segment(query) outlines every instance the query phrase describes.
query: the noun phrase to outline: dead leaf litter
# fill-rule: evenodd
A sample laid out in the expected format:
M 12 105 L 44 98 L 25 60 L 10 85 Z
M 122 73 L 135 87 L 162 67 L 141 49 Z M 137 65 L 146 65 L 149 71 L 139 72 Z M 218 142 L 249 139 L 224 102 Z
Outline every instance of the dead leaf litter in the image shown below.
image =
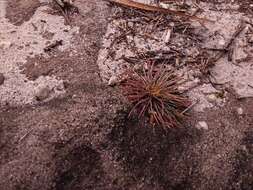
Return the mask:
M 112 13 L 98 58 L 98 63 L 103 81 L 111 83 L 112 79 L 116 84 L 117 78 L 120 83 L 120 75 L 130 68 L 137 69 L 144 66 L 148 61 L 152 61 L 158 66 L 165 65 L 180 75 L 184 76 L 185 81 L 179 88 L 186 93 L 194 102 L 199 101 L 194 107 L 195 111 L 204 111 L 205 108 L 217 108 L 223 106 L 226 101 L 226 93 L 228 89 L 233 90 L 239 98 L 249 97 L 253 97 L 253 66 L 251 62 L 253 49 L 252 45 L 253 37 L 252 17 L 232 10 L 238 9 L 238 5 L 231 3 L 219 3 L 214 5 L 213 3 L 189 1 L 154 1 L 150 0 L 128 1 L 123 1 L 108 1 L 110 6 L 112 6 Z M 178 14 L 172 14 L 180 12 L 184 15 L 190 15 L 200 19 L 206 20 L 209 22 L 201 22 L 197 19 L 191 19 Z M 163 11 L 158 11 L 166 9 L 173 10 L 167 13 Z M 158 7 L 149 11 L 147 7 Z

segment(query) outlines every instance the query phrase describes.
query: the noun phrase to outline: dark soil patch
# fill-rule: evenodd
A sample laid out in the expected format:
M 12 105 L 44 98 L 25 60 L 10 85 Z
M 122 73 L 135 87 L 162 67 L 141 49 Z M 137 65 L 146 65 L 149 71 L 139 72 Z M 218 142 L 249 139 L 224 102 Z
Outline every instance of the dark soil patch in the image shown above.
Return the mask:
M 187 155 L 188 149 L 196 143 L 200 138 L 200 134 L 194 128 L 185 128 L 174 130 L 167 132 L 157 129 L 152 130 L 150 127 L 146 126 L 141 127 L 133 123 L 129 123 L 120 133 L 117 128 L 111 135 L 112 140 L 118 148 L 118 151 L 116 159 L 123 161 L 125 170 L 130 173 L 136 183 L 146 188 L 139 188 L 142 189 L 192 189 L 191 174 L 192 167 L 198 162 L 193 158 L 188 161 Z
M 16 25 L 21 25 L 23 22 L 28 21 L 35 12 L 38 7 L 40 6 L 40 2 L 37 0 L 10 0 L 12 1 L 8 1 L 7 7 L 7 11 L 6 18 L 8 18 L 10 21 L 11 22 Z
M 253 137 L 253 133 L 252 129 L 248 131 L 247 131 L 242 141 L 241 147 L 238 149 L 236 159 L 234 163 L 234 166 L 235 172 L 230 181 L 229 182 L 229 189 L 240 189 L 245 190 L 252 189 L 253 185 Z
M 231 102 L 223 108 L 215 111 L 210 111 L 206 113 L 193 116 L 198 120 L 206 120 L 209 126 L 209 131 L 199 131 L 191 127 L 195 122 L 191 121 L 189 126 L 183 129 L 172 130 L 166 133 L 157 129 L 152 131 L 148 128 L 137 126 L 132 123 L 128 124 L 128 128 L 115 129 L 112 134 L 111 138 L 117 148 L 116 159 L 122 161 L 126 173 L 130 172 L 134 182 L 140 186 L 146 187 L 138 189 L 201 189 L 208 189 L 212 190 L 217 189 L 228 189 L 237 183 L 229 182 L 237 172 L 241 177 L 241 172 L 247 175 L 252 176 L 251 172 L 240 167 L 236 167 L 233 163 L 237 163 L 241 159 L 237 158 L 237 151 L 245 137 L 245 133 L 251 126 L 251 114 L 246 106 L 252 104 L 252 100 L 239 102 L 231 96 Z M 246 107 L 246 111 L 244 117 L 239 117 L 235 111 L 238 106 Z M 250 178 L 244 177 L 244 183 L 251 184 Z M 252 164 L 252 160 L 247 160 L 244 167 L 250 167 L 249 164 Z M 235 189 L 239 190 L 244 188 L 235 186 Z M 247 159 L 251 158 L 252 154 L 246 156 Z M 247 190 L 251 189 L 249 185 Z M 220 117 L 221 113 L 224 116 Z
M 240 189 L 245 190 L 252 189 L 253 185 L 253 133 L 253 110 L 252 103 L 250 106 L 250 104 L 246 106 L 248 117 L 243 118 L 246 120 L 250 123 L 250 129 L 246 130 L 243 138 L 239 147 L 238 148 L 233 166 L 234 166 L 234 171 L 235 171 L 229 182 L 229 188 L 227 189 Z
M 59 171 L 58 172 L 58 178 L 56 182 L 56 189 L 59 190 L 70 189 L 77 190 L 82 188 L 85 189 L 94 188 L 94 184 L 99 187 L 99 182 L 103 177 L 103 171 L 101 167 L 101 162 L 100 158 L 99 153 L 94 150 L 86 145 L 80 145 L 72 148 L 70 152 L 69 150 L 65 152 L 61 151 L 58 152 L 62 153 L 67 155 L 60 155 L 61 158 L 57 167 Z M 80 183 L 83 178 L 87 180 L 81 184 Z

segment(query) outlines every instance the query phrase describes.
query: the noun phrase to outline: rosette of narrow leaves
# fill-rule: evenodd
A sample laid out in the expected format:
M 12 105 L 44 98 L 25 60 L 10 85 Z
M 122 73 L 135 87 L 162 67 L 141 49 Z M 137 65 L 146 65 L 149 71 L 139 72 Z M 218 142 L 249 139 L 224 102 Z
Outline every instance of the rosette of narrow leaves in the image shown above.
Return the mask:
M 168 128 L 177 127 L 181 125 L 184 117 L 184 111 L 190 104 L 189 99 L 181 94 L 178 89 L 179 84 L 181 79 L 175 75 L 173 71 L 169 71 L 164 68 L 155 69 L 153 63 L 146 71 L 144 68 L 142 72 L 131 71 L 127 72 L 127 76 L 125 81 L 122 84 L 123 93 L 127 98 L 133 105 L 133 106 L 129 114 L 131 116 L 137 115 L 137 118 L 148 117 L 151 124 Z

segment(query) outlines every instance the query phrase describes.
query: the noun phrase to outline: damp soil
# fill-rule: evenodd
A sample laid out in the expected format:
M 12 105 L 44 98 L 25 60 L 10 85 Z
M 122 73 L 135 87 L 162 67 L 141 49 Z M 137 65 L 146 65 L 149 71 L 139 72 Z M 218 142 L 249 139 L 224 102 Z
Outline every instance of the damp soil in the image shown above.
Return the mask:
M 39 0 L 13 0 L 11 1 L 12 2 L 8 1 L 6 13 L 6 18 L 8 18 L 12 23 L 16 25 L 20 25 L 24 22 L 29 20 L 30 17 L 34 14 L 36 10 L 40 5 L 41 4 Z
M 62 53 L 57 51 L 52 52 L 47 58 L 40 56 L 28 60 L 22 71 L 30 80 L 34 80 L 40 76 L 53 75 L 58 77 L 65 81 L 66 94 L 61 97 L 34 105 L 14 106 L 4 105 L 0 106 L 0 184 L 1 190 L 121 190 L 214 190 L 218 189 L 227 190 L 252 190 L 253 183 L 253 99 L 237 99 L 233 94 L 229 94 L 229 100 L 224 107 L 206 111 L 202 113 L 191 113 L 192 117 L 185 122 L 185 127 L 164 131 L 158 128 L 154 129 L 142 124 L 138 121 L 127 118 L 128 106 L 116 87 L 109 87 L 101 81 L 96 63 L 101 40 L 106 29 L 107 17 L 110 11 L 104 2 L 91 0 L 83 1 L 76 0 L 76 3 L 82 11 L 71 19 L 73 24 L 80 26 L 80 33 L 75 36 L 75 53 L 70 59 L 69 50 Z M 8 12 L 7 16 L 12 22 L 21 24 L 30 18 L 38 5 L 32 1 L 16 1 L 8 1 Z M 207 121 L 209 130 L 199 130 L 194 127 L 197 121 Z M 237 108 L 243 108 L 243 113 L 239 116 Z M 28 14 L 23 14 L 24 10 Z

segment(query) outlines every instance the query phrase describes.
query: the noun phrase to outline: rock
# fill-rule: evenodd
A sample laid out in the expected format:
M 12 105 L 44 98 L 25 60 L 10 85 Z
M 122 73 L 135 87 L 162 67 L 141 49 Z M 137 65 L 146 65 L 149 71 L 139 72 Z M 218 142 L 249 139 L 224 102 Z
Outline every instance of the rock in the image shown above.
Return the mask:
M 240 63 L 244 61 L 247 61 L 249 57 L 248 53 L 243 50 L 243 48 L 236 48 L 236 50 L 234 50 L 233 58 L 233 62 L 236 63 Z
M 1 72 L 0 75 L 0 84 L 1 86 L 4 82 L 5 78 L 3 74 Z
M 210 94 L 207 96 L 207 100 L 211 103 L 213 103 L 217 101 L 217 96 L 214 94 Z
M 0 42 L 0 48 L 5 49 L 9 49 L 12 45 L 13 44 L 9 41 L 5 41 L 3 40 L 1 41 Z
M 243 110 L 240 106 L 238 109 L 237 107 L 237 111 L 238 115 L 243 115 Z
M 245 61 L 247 61 L 249 58 L 249 53 L 247 51 L 248 42 L 246 38 L 242 38 L 242 39 L 237 40 L 235 44 L 235 47 L 233 49 L 233 53 L 232 58 L 234 63 L 239 63 Z
M 222 38 L 221 40 L 220 38 L 218 42 L 219 46 L 224 47 L 224 46 L 226 43 L 224 39 Z
M 203 129 L 204 130 L 208 130 L 208 124 L 204 121 L 200 121 L 196 124 L 196 128 L 200 130 Z
M 113 76 L 109 79 L 108 84 L 110 86 L 115 86 L 118 82 L 118 77 L 114 76 Z
M 48 88 L 50 87 L 45 87 L 43 88 L 38 92 L 36 96 L 35 96 L 37 101 L 42 101 L 48 98 L 51 92 L 52 91 Z

